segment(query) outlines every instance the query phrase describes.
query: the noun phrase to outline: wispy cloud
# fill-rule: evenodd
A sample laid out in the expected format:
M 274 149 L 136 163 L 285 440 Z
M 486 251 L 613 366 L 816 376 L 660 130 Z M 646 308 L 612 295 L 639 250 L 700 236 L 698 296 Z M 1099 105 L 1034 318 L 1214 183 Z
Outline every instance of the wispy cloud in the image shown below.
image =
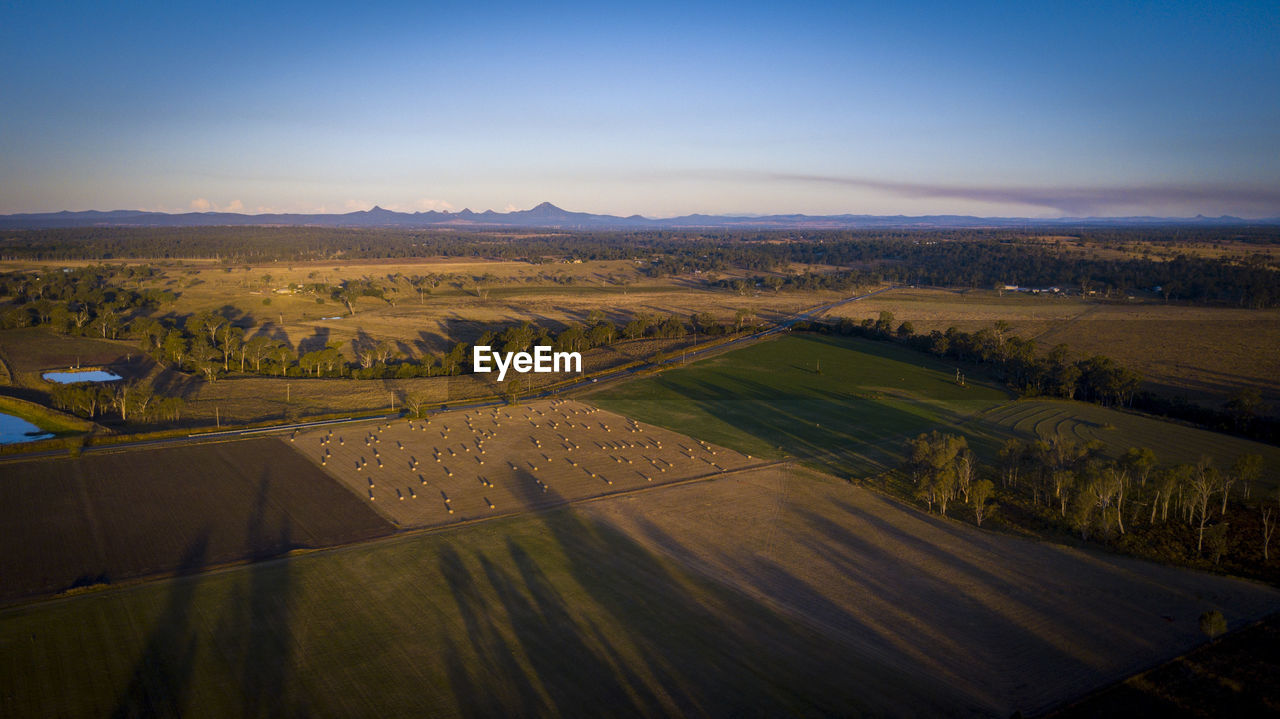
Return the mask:
M 1218 207 L 1249 208 L 1264 214 L 1280 214 L 1280 188 L 1205 184 L 1186 184 L 1085 187 L 1074 186 L 978 185 L 893 181 L 830 175 L 779 173 L 748 173 L 745 178 L 768 182 L 788 182 L 821 184 L 876 191 L 901 197 L 927 199 L 951 199 L 998 204 L 1027 206 L 1057 211 L 1067 215 L 1106 215 L 1118 212 L 1133 212 L 1137 208 L 1149 208 L 1153 211 L 1173 206 L 1209 208 Z

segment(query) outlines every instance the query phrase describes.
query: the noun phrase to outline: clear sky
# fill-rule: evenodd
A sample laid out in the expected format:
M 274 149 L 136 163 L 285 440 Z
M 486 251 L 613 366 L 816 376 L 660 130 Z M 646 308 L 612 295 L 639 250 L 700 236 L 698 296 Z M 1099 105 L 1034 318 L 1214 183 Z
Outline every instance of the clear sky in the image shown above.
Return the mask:
M 393 209 L 523 209 L 545 200 L 570 210 L 661 216 L 689 213 L 954 214 L 1041 216 L 1130 214 L 1280 216 L 1280 6 L 1275 2 L 939 2 L 634 2 L 180 3 L 0 1 L 0 212 L 113 209 L 339 212 L 379 205 Z

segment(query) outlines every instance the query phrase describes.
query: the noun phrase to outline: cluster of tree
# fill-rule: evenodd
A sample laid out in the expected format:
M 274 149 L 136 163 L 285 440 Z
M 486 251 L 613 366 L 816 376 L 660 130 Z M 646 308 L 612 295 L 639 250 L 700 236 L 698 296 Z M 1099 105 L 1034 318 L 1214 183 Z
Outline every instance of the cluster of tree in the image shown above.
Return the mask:
M 999 287 L 1007 284 L 1045 288 L 1054 286 L 1079 293 L 1096 293 L 1107 296 L 1138 291 L 1157 291 L 1167 300 L 1171 299 L 1259 308 L 1280 306 L 1280 272 L 1260 262 L 1241 262 L 1227 258 L 1206 258 L 1181 255 L 1168 262 L 1145 259 L 1099 259 L 1070 254 L 1055 254 L 1040 245 L 979 242 L 940 242 L 899 246 L 876 241 L 857 245 L 859 252 L 842 252 L 839 260 L 869 265 L 875 269 L 853 269 L 779 277 L 769 276 L 714 281 L 713 286 L 743 292 L 753 287 L 777 290 L 850 289 L 882 282 L 902 284 L 981 288 Z
M 911 480 L 916 498 L 924 501 L 931 512 L 935 506 L 944 517 L 951 501 L 962 497 L 965 504 L 971 506 L 976 521 L 979 527 L 990 512 L 990 501 L 995 486 L 990 480 L 978 478 L 978 464 L 964 437 L 936 432 L 923 434 L 909 442 L 904 470 Z
M 312 228 L 227 227 L 221 228 L 88 228 L 7 232 L 0 253 L 5 258 L 70 259 L 128 257 L 216 258 L 228 263 L 435 256 L 526 260 L 637 260 L 643 273 L 653 277 L 733 269 L 770 273 L 797 263 L 826 265 L 844 270 L 827 279 L 823 273 L 782 287 L 852 287 L 870 281 L 986 288 L 1001 285 L 1054 286 L 1106 293 L 1159 289 L 1166 298 L 1264 308 L 1280 305 L 1280 271 L 1261 253 L 1242 258 L 1180 255 L 1169 261 L 1140 257 L 1103 258 L 1038 240 L 1036 230 L 936 230 L 651 232 L 502 233 Z M 1103 246 L 1143 242 L 1177 246 L 1177 242 L 1250 239 L 1260 242 L 1275 242 L 1274 231 L 1245 228 L 1148 228 L 1121 229 L 1057 228 Z M 743 282 L 768 284 L 766 277 Z
M 867 318 L 859 322 L 846 317 L 834 322 L 806 322 L 797 324 L 793 329 L 864 337 L 898 342 L 945 359 L 988 366 L 1000 380 L 1024 395 L 1033 396 L 1050 396 L 1089 401 L 1105 405 L 1130 406 L 1142 380 L 1138 374 L 1100 354 L 1071 362 L 1069 347 L 1064 344 L 1055 345 L 1045 356 L 1038 356 L 1034 340 L 1026 340 L 1012 333 L 1008 323 L 999 320 L 989 327 L 967 333 L 954 327 L 925 334 L 917 333 L 909 321 L 898 323 L 893 314 L 885 311 L 876 319 Z
M 61 333 L 79 334 L 114 339 L 122 335 L 129 318 L 141 312 L 151 311 L 176 299 L 175 293 L 162 289 L 132 289 L 126 286 L 131 282 L 136 286 L 155 275 L 150 267 L 120 267 L 92 266 L 45 273 L 19 272 L 0 274 L 0 295 L 10 299 L 0 309 L 0 329 L 43 325 Z
M 472 345 L 487 345 L 504 352 L 520 352 L 541 344 L 558 351 L 584 351 L 622 341 L 648 338 L 677 339 L 685 336 L 691 328 L 677 316 L 639 313 L 620 326 L 607 319 L 602 311 L 591 311 L 585 323 L 575 323 L 557 331 L 526 322 L 496 331 L 487 331 L 473 342 L 459 341 L 441 355 L 426 355 L 418 359 L 407 357 L 390 342 L 377 340 L 361 332 L 351 344 L 352 361 L 337 342 L 297 354 L 289 345 L 262 333 L 246 338 L 245 330 L 220 314 L 205 311 L 188 317 L 182 324 L 146 317 L 137 318 L 129 328 L 155 360 L 186 371 L 197 372 L 212 382 L 229 373 L 311 377 L 406 378 L 469 373 Z M 752 328 L 752 312 L 740 309 L 731 322 L 721 322 L 707 312 L 692 316 L 692 330 L 709 335 L 720 335 Z
M 148 383 L 120 381 L 108 384 L 90 382 L 59 385 L 55 385 L 51 391 L 51 398 L 55 407 L 91 419 L 96 419 L 111 415 L 118 416 L 121 421 L 146 424 L 161 421 L 178 421 L 184 406 L 182 398 L 164 395 Z
M 1038 440 L 1009 440 L 1003 445 L 993 466 L 981 466 L 960 436 L 932 432 L 908 441 L 902 470 L 916 499 L 924 502 L 928 510 L 946 514 L 951 503 L 962 501 L 978 524 L 992 514 L 991 499 L 1027 511 L 1003 513 L 1010 522 L 1016 516 L 1034 522 L 1045 522 L 1079 534 L 1082 539 L 1114 543 L 1126 548 L 1179 545 L 1180 559 L 1208 559 L 1217 564 L 1234 548 L 1251 544 L 1264 563 L 1270 556 L 1270 545 L 1280 510 L 1280 490 L 1257 491 L 1264 486 L 1262 457 L 1251 454 L 1238 457 L 1227 470 L 1219 470 L 1207 457 L 1194 464 L 1161 465 L 1152 449 L 1132 447 L 1117 459 L 1106 458 L 1098 441 L 1077 442 L 1060 435 Z M 1234 512 L 1251 517 L 1234 532 L 1229 518 Z M 1142 538 L 1127 543 L 1127 537 L 1136 532 Z
M 883 274 L 864 270 L 846 270 L 834 272 L 822 273 L 809 271 L 800 274 L 755 276 L 748 278 L 730 278 L 713 281 L 712 285 L 717 288 L 731 290 L 741 295 L 758 290 L 785 291 L 807 291 L 824 290 L 851 293 L 860 293 L 862 289 L 883 281 Z
M 47 326 L 56 332 L 136 340 L 157 361 L 185 371 L 198 373 L 211 383 L 231 372 L 281 376 L 381 378 L 452 375 L 468 371 L 470 342 L 457 342 L 445 353 L 416 360 L 404 356 L 390 343 L 359 335 L 351 346 L 350 360 L 340 344 L 333 343 L 303 351 L 265 333 L 248 336 L 245 325 L 219 313 L 205 311 L 185 317 L 152 315 L 155 309 L 174 298 L 169 291 L 129 289 L 123 285 L 155 277 L 151 268 L 98 266 L 45 274 L 22 272 L 0 275 L 0 293 L 11 298 L 0 315 L 4 327 Z M 620 341 L 646 338 L 677 339 L 691 330 L 708 336 L 742 331 L 754 314 L 741 309 L 731 322 L 721 322 L 709 313 L 694 314 L 689 325 L 676 316 L 639 313 L 621 325 L 609 321 L 601 311 L 592 312 L 585 323 L 576 323 L 557 331 L 525 323 L 483 335 L 474 344 L 495 344 L 503 351 L 518 352 L 540 344 L 562 351 L 583 351 Z M 389 288 L 378 281 L 363 278 L 331 285 L 316 282 L 315 289 L 345 303 L 351 313 L 359 297 L 388 298 Z M 77 398 L 65 402 L 94 417 L 105 403 L 87 388 L 76 387 Z M 425 293 L 449 278 L 445 275 L 403 277 Z

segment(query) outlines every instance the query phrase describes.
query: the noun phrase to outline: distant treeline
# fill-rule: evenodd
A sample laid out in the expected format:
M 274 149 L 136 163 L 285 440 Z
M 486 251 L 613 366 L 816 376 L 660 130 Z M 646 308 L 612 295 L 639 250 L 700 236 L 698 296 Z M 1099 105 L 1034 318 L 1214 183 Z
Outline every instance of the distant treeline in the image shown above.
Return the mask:
M 585 232 L 525 235 L 446 231 L 362 230 L 323 228 L 220 227 L 216 228 L 92 228 L 19 231 L 0 233 L 0 258 L 53 260 L 146 258 L 217 259 L 229 265 L 283 261 L 446 257 L 518 260 L 534 263 L 562 260 L 633 260 L 647 276 L 736 271 L 774 273 L 799 263 L 828 266 L 846 273 L 818 281 L 830 273 L 783 277 L 778 290 L 849 286 L 870 281 L 983 288 L 1007 284 L 1102 292 L 1157 291 L 1167 299 L 1258 307 L 1280 306 L 1280 271 L 1260 252 L 1241 258 L 1210 258 L 1184 254 L 1167 261 L 1145 258 L 1105 259 L 1035 238 L 1038 232 L 1008 230 L 854 231 Z M 1148 243 L 1175 248 L 1178 243 L 1238 242 L 1264 244 L 1280 242 L 1275 228 L 1153 228 L 1056 230 L 1101 247 Z M 745 286 L 765 286 L 773 281 L 763 274 Z M 710 281 L 730 288 L 734 280 Z
M 1194 423 L 1214 430 L 1231 432 L 1273 444 L 1280 444 L 1280 421 L 1264 415 L 1257 391 L 1246 390 L 1231 398 L 1222 411 L 1140 389 L 1141 376 L 1106 356 L 1098 355 L 1072 361 L 1067 344 L 1057 344 L 1041 356 L 1034 342 L 1012 334 L 1009 324 L 1000 320 L 989 327 L 968 333 L 952 327 L 943 332 L 916 333 L 910 321 L 898 323 L 891 312 L 881 312 L 878 319 L 801 322 L 793 330 L 853 336 L 896 342 L 942 358 L 986 367 L 998 379 L 1023 396 L 1044 396 L 1083 400 L 1107 406 L 1121 406 Z

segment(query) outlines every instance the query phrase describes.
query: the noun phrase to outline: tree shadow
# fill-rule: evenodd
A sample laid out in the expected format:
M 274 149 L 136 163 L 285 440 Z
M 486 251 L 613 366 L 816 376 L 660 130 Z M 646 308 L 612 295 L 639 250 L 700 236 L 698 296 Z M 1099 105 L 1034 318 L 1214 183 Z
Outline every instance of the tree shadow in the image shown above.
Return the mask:
M 177 578 L 171 582 L 171 591 L 163 609 L 145 643 L 141 657 L 135 665 L 130 681 L 112 712 L 112 717 L 180 716 L 184 713 L 198 642 L 192 622 L 192 604 L 201 581 L 199 574 L 206 562 L 211 531 L 205 527 L 188 546 L 176 571 Z
M 313 351 L 323 350 L 328 346 L 331 330 L 327 327 L 320 326 L 314 328 L 311 336 L 301 339 L 298 343 L 296 352 L 300 355 Z
M 484 688 L 469 679 L 468 662 L 455 650 L 456 663 L 449 668 L 450 677 L 458 678 L 452 689 L 461 705 L 477 716 L 506 716 L 537 713 L 536 708 L 544 705 L 541 698 L 516 660 L 494 617 L 494 613 L 461 557 L 452 547 L 445 545 L 439 553 L 438 566 L 461 614 L 470 646 L 479 664 L 478 670 L 486 679 Z
M 265 469 L 258 482 L 253 508 L 247 520 L 246 535 L 251 564 L 243 582 L 233 589 L 218 621 L 214 645 L 219 647 L 232 673 L 239 675 L 240 717 L 300 716 L 307 714 L 305 699 L 291 691 L 290 682 L 294 666 L 292 626 L 294 609 L 293 567 L 289 560 L 269 561 L 293 547 L 291 523 L 287 514 L 273 511 L 270 501 L 272 481 Z

